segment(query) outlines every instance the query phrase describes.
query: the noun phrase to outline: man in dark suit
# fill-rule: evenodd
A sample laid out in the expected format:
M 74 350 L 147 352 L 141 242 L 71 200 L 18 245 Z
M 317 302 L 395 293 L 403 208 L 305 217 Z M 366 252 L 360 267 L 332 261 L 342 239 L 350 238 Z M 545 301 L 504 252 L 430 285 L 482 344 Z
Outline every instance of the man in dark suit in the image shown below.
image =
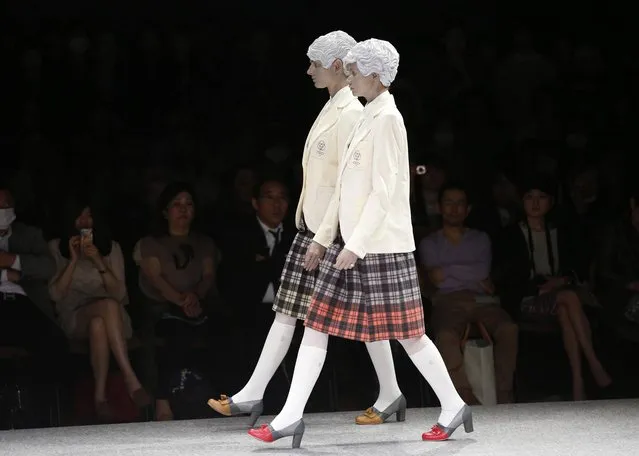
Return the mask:
M 41 230 L 16 221 L 13 196 L 7 187 L 0 182 L 0 347 L 27 350 L 29 363 L 31 382 L 35 388 L 25 390 L 25 384 L 20 383 L 20 390 L 32 398 L 27 407 L 28 413 L 35 413 L 40 404 L 44 407 L 47 391 L 41 387 L 65 380 L 66 366 L 67 342 L 62 332 L 56 324 L 53 309 L 49 299 L 47 283 L 55 271 L 55 265 Z M 40 422 L 34 421 L 33 425 L 40 425 Z
M 231 368 L 235 377 L 245 379 L 243 368 L 251 369 L 258 357 L 264 340 L 272 322 L 272 304 L 279 288 L 280 278 L 288 252 L 292 244 L 296 230 L 283 221 L 287 218 L 289 203 L 289 194 L 286 186 L 277 179 L 265 179 L 255 186 L 253 198 L 253 206 L 255 210 L 255 218 L 226 227 L 225 233 L 220 243 L 222 258 L 218 275 L 220 293 L 224 300 L 227 312 L 223 330 L 228 341 L 237 346 L 241 345 L 247 349 L 242 356 L 227 357 L 235 365 Z
M 252 321 L 260 321 L 267 316 L 272 319 L 271 307 L 279 286 L 280 276 L 289 250 L 295 235 L 295 230 L 283 222 L 288 214 L 289 201 L 288 190 L 284 184 L 277 180 L 265 180 L 256 185 L 253 198 L 253 204 L 255 211 L 255 218 L 227 228 L 227 232 L 221 245 L 222 251 L 222 261 L 219 274 L 221 292 L 227 304 L 233 307 L 234 314 L 243 319 L 242 326 Z
M 47 350 L 51 342 L 48 337 L 60 338 L 61 334 L 55 323 L 53 308 L 49 299 L 47 283 L 55 271 L 55 264 L 41 230 L 37 228 L 16 221 L 13 196 L 8 188 L 0 183 L 0 345 L 8 345 L 25 347 L 36 351 Z

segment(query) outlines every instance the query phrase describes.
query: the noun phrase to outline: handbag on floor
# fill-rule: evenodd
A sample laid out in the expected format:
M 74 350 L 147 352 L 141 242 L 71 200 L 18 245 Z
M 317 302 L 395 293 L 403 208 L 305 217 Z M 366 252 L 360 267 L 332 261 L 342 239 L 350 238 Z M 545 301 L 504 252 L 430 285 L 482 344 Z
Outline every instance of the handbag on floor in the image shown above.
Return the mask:
M 482 337 L 478 339 L 468 339 L 471 325 L 468 323 L 462 342 L 462 346 L 465 372 L 472 389 L 472 392 L 482 405 L 497 405 L 493 347 L 493 343 L 491 338 L 483 324 L 476 322 L 476 325 L 481 333 Z
M 208 399 L 216 396 L 216 392 L 206 375 L 200 371 L 194 368 L 183 368 L 175 372 L 171 382 L 171 393 L 170 402 L 175 420 L 213 418 L 217 416 L 207 404 Z

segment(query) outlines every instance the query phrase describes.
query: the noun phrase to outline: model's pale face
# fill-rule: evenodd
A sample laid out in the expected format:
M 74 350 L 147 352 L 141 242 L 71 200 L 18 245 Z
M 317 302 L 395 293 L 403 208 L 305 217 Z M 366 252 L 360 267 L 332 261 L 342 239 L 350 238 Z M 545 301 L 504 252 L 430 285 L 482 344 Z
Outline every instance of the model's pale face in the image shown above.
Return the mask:
M 323 68 L 322 64 L 318 61 L 311 61 L 309 66 L 307 70 L 307 74 L 311 77 L 315 87 L 319 89 L 327 88 L 330 84 L 334 77 L 334 72 L 331 65 L 330 69 Z
M 356 63 L 347 64 L 347 71 L 349 86 L 353 94 L 357 97 L 363 97 L 367 99 L 371 98 L 371 95 L 375 93 L 377 85 L 377 79 L 374 74 L 365 77 L 359 70 Z

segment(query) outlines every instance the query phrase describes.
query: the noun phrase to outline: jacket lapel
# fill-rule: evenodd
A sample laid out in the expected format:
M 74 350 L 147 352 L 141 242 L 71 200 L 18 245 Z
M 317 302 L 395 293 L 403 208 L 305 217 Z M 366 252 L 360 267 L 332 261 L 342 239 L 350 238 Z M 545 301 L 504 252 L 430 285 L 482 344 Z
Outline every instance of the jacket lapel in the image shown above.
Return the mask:
M 266 251 L 266 256 L 268 257 L 269 248 L 264 231 L 256 215 L 254 221 L 253 226 L 250 232 L 250 238 L 254 240 L 254 244 L 257 254 L 263 255 Z
M 304 154 L 303 167 L 305 167 L 315 141 L 324 133 L 335 125 L 338 120 L 342 110 L 346 106 L 355 99 L 349 87 L 348 86 L 339 90 L 332 99 L 328 101 L 324 108 L 317 118 L 307 137 L 305 145 Z
M 326 111 L 330 110 L 330 105 L 331 101 L 329 100 L 324 106 L 319 114 L 316 118 L 307 136 L 306 141 L 304 147 L 302 164 L 305 168 L 309 155 L 310 149 L 314 135 L 314 133 L 317 129 L 322 120 L 323 115 Z
M 346 151 L 340 167 L 340 178 L 350 158 L 356 149 L 358 144 L 367 137 L 371 130 L 372 124 L 375 118 L 385 109 L 389 107 L 395 106 L 393 95 L 386 91 L 371 102 L 366 105 L 363 111 L 360 119 L 353 130 L 349 139 L 346 144 Z
M 340 175 L 342 174 L 347 164 L 357 147 L 356 147 L 369 133 L 371 129 L 372 119 L 367 116 L 363 115 L 362 116 L 354 129 L 351 133 L 351 135 L 347 142 L 346 151 L 340 166 Z

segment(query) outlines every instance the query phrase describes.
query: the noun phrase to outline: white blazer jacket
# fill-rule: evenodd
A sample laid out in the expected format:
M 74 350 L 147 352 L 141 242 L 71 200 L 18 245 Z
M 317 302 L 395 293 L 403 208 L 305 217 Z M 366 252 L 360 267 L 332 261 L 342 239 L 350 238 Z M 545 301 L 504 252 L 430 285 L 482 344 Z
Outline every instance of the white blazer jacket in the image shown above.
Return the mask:
M 316 119 L 309 133 L 305 144 L 302 162 L 303 172 L 303 185 L 295 216 L 296 227 L 301 228 L 301 219 L 303 215 L 308 229 L 314 233 L 318 230 L 327 212 L 327 209 L 334 192 L 340 163 L 346 147 L 346 143 L 364 107 L 347 86 L 338 91 L 326 104 Z
M 348 141 L 346 151 L 341 164 L 334 194 L 321 227 L 316 233 L 314 240 L 326 247 L 332 243 L 337 233 L 337 221 L 346 248 L 362 259 L 366 254 L 397 253 L 413 252 L 415 248 L 409 203 L 410 177 L 407 135 L 403 119 L 395 104 L 394 97 L 385 91 L 365 106 L 361 118 Z

